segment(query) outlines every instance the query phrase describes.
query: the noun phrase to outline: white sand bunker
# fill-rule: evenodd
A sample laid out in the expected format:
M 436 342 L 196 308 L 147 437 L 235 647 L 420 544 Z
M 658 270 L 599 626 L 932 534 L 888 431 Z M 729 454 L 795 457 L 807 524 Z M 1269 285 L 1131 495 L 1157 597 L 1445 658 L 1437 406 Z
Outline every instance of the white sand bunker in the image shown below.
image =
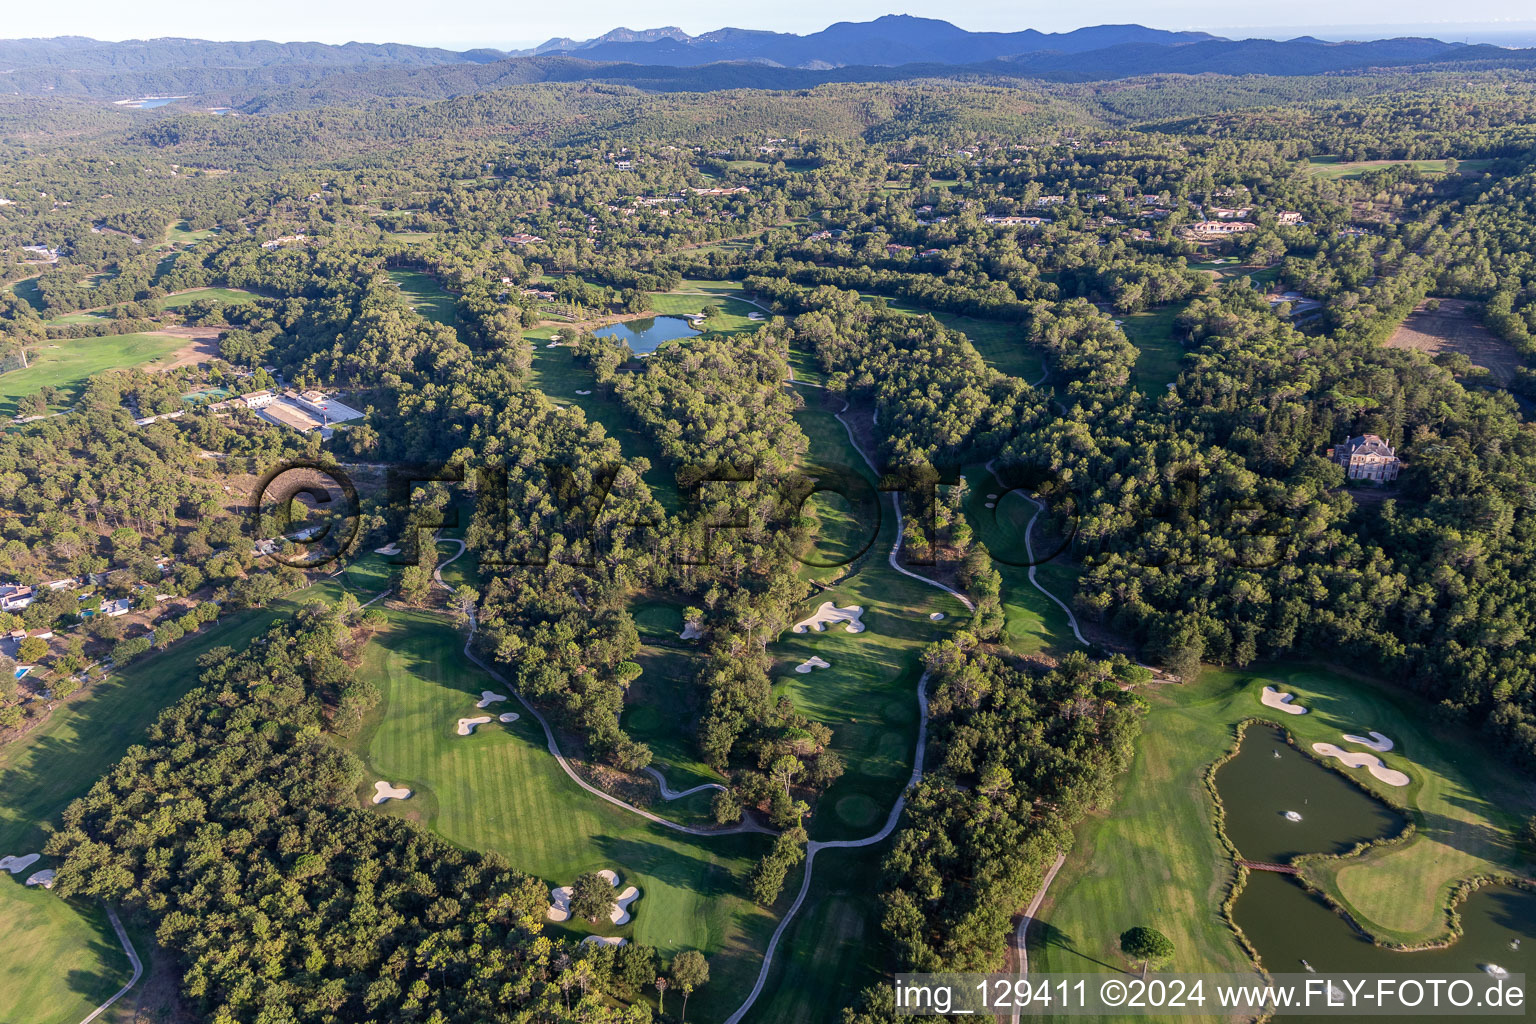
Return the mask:
M 1308 709 L 1292 703 L 1295 699 L 1294 694 L 1279 692 L 1276 687 L 1266 685 L 1260 694 L 1260 701 L 1267 706 L 1294 715 L 1300 715 L 1308 713 Z
M 589 389 L 575 389 L 575 394 L 582 396 L 586 396 L 592 394 L 592 391 Z
M 556 341 L 552 341 L 546 344 L 546 349 L 551 349 L 557 347 L 559 343 Z
M 570 885 L 551 889 L 551 904 L 546 914 L 550 921 L 561 922 L 568 920 L 571 916 L 570 901 L 574 890 Z M 641 895 L 635 886 L 628 886 L 615 899 L 616 905 L 610 913 L 610 922 L 616 925 L 627 924 L 632 918 L 628 907 Z M 609 868 L 597 872 L 609 885 L 617 889 L 620 880 L 618 874 Z M 620 944 L 610 940 L 602 940 L 610 944 Z
M 26 879 L 25 885 L 29 886 L 40 885 L 47 889 L 51 889 L 56 875 L 55 869 L 46 869 L 37 872 Z
M 492 721 L 491 716 L 478 716 L 471 718 L 462 718 L 458 720 L 457 727 L 457 734 L 461 736 L 467 736 L 472 734 L 476 726 Z
M 984 503 L 984 507 L 991 509 L 995 508 L 995 501 L 988 501 Z
M 571 886 L 562 886 L 551 889 L 551 904 L 546 913 L 547 920 L 561 922 L 568 920 L 570 916 L 570 900 L 573 891 Z
M 400 549 L 397 543 L 391 542 L 385 546 L 374 549 L 375 553 L 388 556 L 400 553 Z
M 1387 768 L 1381 758 L 1371 754 L 1347 751 L 1331 743 L 1313 743 L 1311 749 L 1324 757 L 1336 757 L 1349 767 L 1354 768 L 1365 767 L 1377 779 L 1388 785 L 1399 787 L 1408 785 L 1411 779 L 1403 772 Z
M 479 701 L 477 702 L 476 707 L 482 709 L 493 703 L 505 701 L 509 699 L 506 695 L 502 695 L 488 690 L 483 690 Z
M 606 937 L 594 935 L 588 935 L 581 940 L 581 945 L 594 944 L 619 947 L 627 945 L 627 939 L 620 937 Z
M 616 898 L 616 907 L 611 911 L 610 918 L 612 924 L 617 925 L 627 924 L 632 918 L 628 907 L 640 896 L 637 888 L 633 886 L 628 886 Z
M 995 502 L 998 498 L 998 494 L 994 493 L 988 493 L 986 496 L 987 500 Z
M 13 874 L 19 874 L 31 865 L 39 860 L 41 855 L 37 853 L 23 855 L 7 856 L 0 859 L 0 870 L 6 870 Z
M 1379 753 L 1384 753 L 1390 751 L 1394 748 L 1394 743 L 1390 738 L 1379 732 L 1373 730 L 1369 732 L 1370 739 L 1351 734 L 1343 734 L 1343 739 L 1348 742 L 1364 746 Z
M 795 672 L 803 674 L 807 674 L 816 668 L 830 668 L 830 663 L 820 658 L 819 656 L 814 655 L 801 664 L 795 667 Z
M 806 633 L 812 626 L 819 632 L 824 631 L 829 623 L 846 622 L 846 631 L 850 633 L 861 633 L 865 628 L 861 620 L 864 609 L 857 605 L 844 608 L 837 607 L 830 601 L 822 603 L 811 616 L 793 625 L 794 633 Z
M 374 783 L 375 793 L 372 799 L 373 804 L 380 804 L 390 799 L 405 800 L 412 796 L 412 789 L 401 787 L 396 787 L 383 780 Z
M 521 715 L 515 712 L 507 712 L 499 715 L 499 721 L 503 723 L 509 723 L 517 721 Z
M 679 637 L 684 640 L 690 640 L 702 638 L 704 634 L 694 622 L 686 622 Z
M 945 618 L 945 614 L 941 612 L 933 612 L 928 616 L 931 621 L 941 621 Z

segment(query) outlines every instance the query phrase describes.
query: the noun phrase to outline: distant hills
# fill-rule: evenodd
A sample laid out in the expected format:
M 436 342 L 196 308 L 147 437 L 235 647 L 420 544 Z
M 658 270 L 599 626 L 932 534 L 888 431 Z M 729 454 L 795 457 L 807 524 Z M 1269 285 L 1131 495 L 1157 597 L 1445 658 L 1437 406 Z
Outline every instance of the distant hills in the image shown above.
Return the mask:
M 871 82 L 921 78 L 1030 79 L 1071 82 L 1109 80 L 1157 74 L 1204 74 L 1291 76 L 1397 69 L 1461 70 L 1536 67 L 1536 51 L 1410 38 L 1331 43 L 1311 38 L 1230 40 L 1201 32 L 1172 32 L 1135 25 L 1100 25 L 1063 33 L 967 31 L 941 20 L 892 15 L 861 23 L 844 22 L 807 35 L 727 28 L 694 37 L 675 27 L 615 30 L 589 40 L 553 39 L 530 50 L 512 53 L 493 49 L 462 51 L 398 44 L 283 42 L 217 42 L 177 38 L 108 42 L 79 37 L 0 41 L 0 93 L 120 99 L 148 95 L 187 95 L 189 104 L 228 106 L 250 113 L 356 101 L 360 98 L 440 99 L 528 82 L 607 81 L 653 91 L 705 91 L 734 88 L 797 89 L 832 82 Z
M 518 55 L 564 54 L 601 62 L 613 61 L 655 66 L 694 66 L 727 61 L 747 61 L 777 66 L 815 69 L 854 66 L 894 66 L 931 63 L 963 65 L 979 63 L 1003 57 L 1047 51 L 1070 54 L 1129 44 L 1169 46 L 1218 38 L 1202 32 L 1172 32 L 1131 25 L 1103 25 L 1053 35 L 1032 30 L 1008 33 L 966 31 L 946 21 L 890 14 L 865 23 L 841 22 L 809 35 L 727 28 L 693 37 L 674 27 L 636 32 L 622 28 L 583 42 L 557 38 Z

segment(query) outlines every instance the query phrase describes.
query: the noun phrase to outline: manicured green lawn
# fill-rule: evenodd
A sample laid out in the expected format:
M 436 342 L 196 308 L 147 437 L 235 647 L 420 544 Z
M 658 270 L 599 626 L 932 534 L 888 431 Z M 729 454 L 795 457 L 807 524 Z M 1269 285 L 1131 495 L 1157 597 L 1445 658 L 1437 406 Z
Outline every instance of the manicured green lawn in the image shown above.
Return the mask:
M 186 306 L 196 301 L 205 301 L 227 303 L 237 303 L 250 301 L 260 297 L 254 292 L 242 288 L 207 287 L 188 290 L 170 295 L 161 300 L 161 307 L 168 309 L 174 309 Z
M 845 569 L 825 571 L 822 578 L 837 581 L 829 590 L 814 593 L 796 611 L 806 617 L 826 600 L 840 607 L 862 606 L 864 632 L 848 633 L 842 624 L 831 624 L 825 631 L 785 632 L 768 648 L 776 660 L 774 694 L 787 694 L 799 711 L 833 729 L 831 748 L 842 757 L 846 773 L 822 795 L 808 824 L 812 839 L 857 839 L 875 832 L 910 777 L 919 716 L 916 692 L 922 649 L 967 621 L 969 613 L 956 599 L 932 586 L 896 573 L 886 558 L 896 533 L 889 495 L 881 495 L 880 532 L 866 555 Z M 798 389 L 815 403 L 795 415 L 810 441 L 810 455 L 817 461 L 802 468 L 814 475 L 818 465 L 856 474 L 872 485 L 873 476 L 853 448 L 840 421 L 820 406 L 813 388 Z M 832 666 L 798 674 L 794 669 L 815 654 Z M 932 612 L 944 613 L 942 622 L 928 619 Z
M 0 949 L 7 952 L 0 960 L 0 1020 L 40 1024 L 75 1024 L 121 987 L 131 973 L 127 958 L 99 904 L 66 902 L 42 887 L 25 887 L 23 881 L 35 868 L 15 877 L 0 871 Z
M 886 954 L 886 938 L 880 926 L 882 908 L 876 897 L 881 860 L 890 849 L 890 841 L 866 848 L 824 850 L 816 856 L 811 887 L 803 906 L 782 937 L 763 992 L 744 1024 L 823 1024 L 837 1019 L 842 1008 L 852 1005 L 861 989 L 887 982 L 891 964 Z M 790 874 L 785 889 L 796 893 L 803 877 L 798 869 Z
M 647 743 L 653 753 L 653 765 L 664 774 L 672 788 L 682 790 L 707 782 L 725 782 L 724 777 L 700 759 L 694 729 L 707 703 L 707 694 L 696 682 L 702 657 L 691 649 L 645 645 L 634 660 L 643 667 L 642 675 L 630 684 L 621 725 L 637 740 Z M 673 808 L 669 804 L 666 813 L 671 816 Z
M 1515 819 L 1532 811 L 1530 791 L 1485 755 L 1474 737 L 1435 720 L 1420 699 L 1377 682 L 1351 680 L 1320 668 L 1285 663 L 1247 672 L 1208 670 L 1193 684 L 1160 686 L 1147 694 L 1151 703 L 1132 769 L 1122 778 L 1112 810 L 1088 819 L 1042 908 L 1039 928 L 1031 933 L 1032 971 L 1091 971 L 1124 967 L 1115 947 L 1117 934 L 1136 923 L 1151 923 L 1169 936 L 1178 951 L 1171 969 L 1182 971 L 1242 971 L 1248 964 L 1219 910 L 1235 870 L 1213 827 L 1214 806 L 1203 781 L 1208 766 L 1234 746 L 1236 723 L 1253 717 L 1273 721 L 1292 732 L 1305 752 L 1318 740 L 1342 744 L 1342 732 L 1382 731 L 1399 745 L 1383 759 L 1414 779 L 1406 789 L 1385 786 L 1361 769 L 1344 772 L 1387 800 L 1406 806 L 1421 832 L 1406 844 L 1361 858 L 1310 863 L 1304 870 L 1313 881 L 1341 895 L 1367 928 L 1386 938 L 1427 938 L 1438 934 L 1450 881 L 1498 868 L 1518 867 L 1507 842 Z M 1271 711 L 1257 697 L 1266 683 L 1292 693 L 1311 713 L 1297 716 Z
M 1030 557 L 1024 542 L 1025 532 L 1036 510 L 1032 504 L 1018 493 L 1007 492 L 984 467 L 971 467 L 966 473 L 968 491 L 965 512 L 977 541 L 986 546 L 1003 581 L 1003 601 L 1008 646 L 1020 655 L 1047 651 L 1059 656 L 1079 647 L 1064 611 L 1036 588 L 1028 579 Z M 1064 554 L 1036 566 L 1037 579 L 1070 606 L 1076 587 L 1076 572 Z M 1061 541 L 1036 535 L 1035 557 L 1044 560 L 1056 554 Z M 989 501 L 996 507 L 987 509 Z
M 1446 159 L 1350 161 L 1341 161 L 1332 156 L 1311 157 L 1305 164 L 1307 172 L 1318 176 L 1333 179 L 1360 177 L 1364 173 L 1391 166 L 1410 165 L 1422 173 L 1446 173 Z M 1483 159 L 1458 160 L 1460 172 L 1481 172 L 1491 164 L 1493 160 Z
M 716 305 L 721 312 L 707 321 L 703 329 L 707 333 L 730 334 L 755 331 L 761 324 L 751 319 L 749 314 L 758 313 L 766 317 L 767 313 L 738 297 L 741 291 L 740 282 L 718 282 L 684 281 L 678 291 L 666 293 L 651 293 L 650 308 L 657 313 L 674 315 L 701 312 L 706 305 Z M 723 285 L 735 285 L 734 290 L 717 286 Z
M 166 241 L 174 243 L 193 244 L 215 236 L 219 233 L 217 228 L 193 230 L 187 221 L 183 220 L 169 226 L 166 232 Z
M 387 272 L 400 290 L 407 304 L 427 319 L 437 323 L 452 326 L 457 322 L 455 297 L 445 291 L 434 277 L 422 272 L 396 269 Z
M 545 328 L 525 335 L 532 341 L 534 358 L 530 374 L 531 384 L 557 403 L 579 408 L 589 421 L 600 424 L 608 434 L 617 438 L 627 457 L 644 457 L 651 465 L 642 475 L 654 496 L 669 515 L 682 507 L 676 481 L 652 435 L 635 427 L 616 398 L 596 382 L 591 371 L 576 359 L 573 348 L 562 346 L 551 348 L 545 347 L 558 328 Z M 583 396 L 578 391 L 591 392 Z
M 63 393 L 62 401 L 54 408 L 72 405 L 88 377 L 108 370 L 142 366 L 168 356 L 189 343 L 187 338 L 138 333 L 75 339 L 63 339 L 41 343 L 29 352 L 30 366 L 0 375 L 0 416 L 15 416 L 17 398 L 37 393 L 44 386 L 58 387 Z
M 1174 321 L 1184 305 L 1180 304 L 1116 318 L 1124 321 L 1121 327 L 1127 338 L 1140 352 L 1132 373 L 1132 384 L 1155 400 L 1178 378 L 1184 351 L 1183 346 L 1174 335 Z
M 10 286 L 14 295 L 25 300 L 36 310 L 40 312 L 44 310 L 45 306 L 38 284 L 38 277 L 32 277 L 16 281 Z
M 462 657 L 463 638 L 442 617 L 422 612 L 390 612 L 391 626 L 368 646 L 360 671 L 380 686 L 384 699 L 379 715 L 354 744 L 377 777 L 415 790 L 411 799 L 379 805 L 379 813 L 406 816 L 469 848 L 500 851 L 514 867 L 538 876 L 551 886 L 569 884 L 580 872 L 610 867 L 641 890 L 631 924 L 595 929 L 656 945 L 667 956 L 686 948 L 700 948 L 711 960 L 711 981 L 689 1003 L 699 1020 L 719 1019 L 735 1008 L 755 975 L 774 917 L 745 899 L 747 871 L 768 847 L 768 837 L 753 834 L 695 838 L 669 830 L 589 795 L 568 778 L 550 756 L 539 724 L 526 713 L 515 723 L 482 725 L 470 736 L 455 735 L 458 718 L 523 708 L 514 700 L 477 712 L 474 703 L 483 689 L 506 690 Z M 590 930 L 582 923 L 550 926 L 551 932 L 579 935 Z

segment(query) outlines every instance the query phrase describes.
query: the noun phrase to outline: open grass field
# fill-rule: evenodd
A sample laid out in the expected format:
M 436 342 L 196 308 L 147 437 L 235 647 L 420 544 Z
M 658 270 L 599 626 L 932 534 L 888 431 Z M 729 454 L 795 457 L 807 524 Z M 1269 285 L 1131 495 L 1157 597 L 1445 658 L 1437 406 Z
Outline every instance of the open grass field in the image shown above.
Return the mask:
M 693 729 L 707 705 L 707 693 L 695 683 L 702 658 L 691 649 L 644 645 L 634 660 L 643 668 L 642 675 L 630 684 L 621 724 L 635 739 L 646 743 L 653 752 L 653 766 L 662 772 L 674 789 L 687 789 L 705 782 L 725 782 L 724 777 L 700 759 Z
M 566 347 L 546 348 L 558 328 L 544 328 L 526 335 L 533 343 L 534 358 L 530 373 L 531 384 L 557 403 L 579 408 L 590 422 L 600 423 L 609 435 L 617 438 L 627 457 L 645 457 L 652 465 L 642 476 L 657 500 L 670 515 L 681 507 L 676 481 L 654 439 L 633 425 L 617 400 L 596 383 L 590 369 L 576 360 L 573 348 Z M 586 395 L 576 394 L 582 390 L 592 392 Z
M 984 467 L 972 467 L 965 473 L 969 490 L 964 511 L 978 541 L 986 547 L 1003 581 L 1002 594 L 1008 647 L 1020 654 L 1047 652 L 1058 656 L 1079 647 L 1072 632 L 1065 612 L 1032 585 L 1028 577 L 1029 557 L 1024 541 L 1025 531 L 1035 513 L 1034 505 L 1017 493 L 1007 492 Z M 1076 587 L 1076 572 L 1064 557 L 1035 567 L 1038 580 L 1069 605 Z M 1043 559 L 1055 553 L 1059 544 L 1037 537 L 1036 556 Z M 1000 495 L 991 509 L 986 507 L 991 494 Z
M 36 311 L 42 311 L 45 307 L 41 292 L 38 286 L 38 277 L 32 277 L 15 281 L 10 287 L 13 294 L 29 303 Z
M 389 276 L 400 290 L 407 305 L 427 319 L 436 323 L 452 326 L 456 324 L 456 299 L 440 286 L 435 278 L 423 272 L 397 269 L 388 271 Z
M 672 315 L 700 313 L 706 305 L 714 305 L 721 309 L 719 313 L 705 322 L 704 332 L 725 335 L 755 331 L 761 324 L 749 318 L 749 314 L 763 311 L 741 299 L 724 292 L 698 290 L 650 294 L 650 307 L 655 313 Z
M 76 339 L 64 339 L 41 343 L 29 352 L 30 366 L 0 375 L 0 417 L 15 415 L 17 398 L 34 394 L 47 385 L 60 389 L 63 397 L 55 408 L 67 407 L 73 403 L 88 377 L 108 370 L 142 366 L 168 357 L 188 343 L 189 339 L 155 334 L 136 333 Z
M 1140 352 L 1132 372 L 1132 384 L 1154 399 L 1178 378 L 1184 351 L 1183 346 L 1173 333 L 1174 320 L 1183 308 L 1181 303 L 1141 313 L 1130 314 L 1123 317 L 1122 330 L 1128 339 Z
M 175 309 L 184 307 L 196 301 L 203 301 L 227 303 L 237 303 L 250 301 L 259 297 L 257 293 L 241 288 L 207 287 L 187 290 L 170 295 L 161 300 L 160 305 L 166 309 Z
M 846 773 L 824 793 L 807 825 L 813 839 L 857 839 L 876 831 L 910 775 L 919 717 L 916 695 L 921 650 L 965 622 L 969 614 L 957 600 L 934 587 L 894 572 L 886 558 L 896 534 L 889 496 L 884 499 L 878 537 L 865 555 L 830 589 L 810 596 L 797 611 L 807 616 L 824 601 L 863 607 L 865 631 L 850 635 L 840 623 L 821 631 L 785 632 L 769 648 L 776 660 L 774 693 L 788 695 L 799 711 L 833 729 L 832 747 L 843 759 Z M 874 480 L 833 413 L 821 408 L 815 389 L 799 388 L 813 403 L 795 417 L 810 440 L 815 464 L 804 467 L 814 474 L 817 465 L 857 474 L 872 484 Z M 792 670 L 815 654 L 832 666 L 801 674 Z M 932 611 L 945 614 L 941 623 L 928 619 Z
M 823 850 L 816 857 L 811 889 L 804 905 L 781 939 L 764 992 L 745 1019 L 746 1024 L 824 1024 L 855 999 L 863 988 L 887 982 L 890 965 L 884 953 L 886 939 L 880 925 L 881 907 L 873 896 L 880 873 L 880 863 L 892 844 L 888 841 L 868 848 Z M 789 876 L 785 889 L 797 892 L 802 876 L 798 869 Z
M 1315 741 L 1341 742 L 1340 733 L 1377 729 L 1400 744 L 1383 759 L 1412 776 L 1412 785 L 1394 791 L 1359 769 L 1345 773 L 1408 810 L 1421 832 L 1407 844 L 1349 860 L 1310 862 L 1305 869 L 1309 878 L 1343 898 L 1365 926 L 1384 938 L 1429 937 L 1443 928 L 1445 897 L 1452 880 L 1515 863 L 1507 841 L 1514 816 L 1531 808 L 1493 806 L 1487 795 L 1529 793 L 1482 754 L 1472 737 L 1432 720 L 1422 701 L 1378 683 L 1352 680 L 1323 669 L 1285 663 L 1250 672 L 1206 671 L 1195 684 L 1160 686 L 1147 694 L 1151 704 L 1131 770 L 1122 778 L 1113 808 L 1088 820 L 1042 908 L 1039 927 L 1031 932 L 1031 968 L 1040 971 L 1090 971 L 1124 968 L 1116 949 L 1117 934 L 1134 924 L 1151 922 L 1171 938 L 1178 952 L 1171 969 L 1182 971 L 1243 970 L 1248 963 L 1219 910 L 1235 872 L 1214 828 L 1214 806 L 1202 780 L 1209 765 L 1234 747 L 1236 723 L 1249 718 L 1280 719 L 1306 752 Z M 1269 682 L 1294 695 L 1311 713 L 1294 717 L 1264 708 L 1256 695 Z
M 1359 177 L 1368 172 L 1392 166 L 1410 165 L 1421 173 L 1446 173 L 1448 162 L 1444 159 L 1350 161 L 1340 161 L 1337 157 L 1325 156 L 1314 156 L 1306 164 L 1306 170 L 1311 174 L 1330 179 L 1351 178 Z M 1482 173 L 1493 161 L 1488 159 L 1471 159 L 1458 161 L 1458 173 Z
M 0 871 L 0 948 L 8 954 L 0 958 L 0 1020 L 22 1024 L 75 1024 L 120 988 L 130 975 L 130 965 L 100 905 L 67 902 L 41 887 L 24 887 L 23 882 L 30 870 L 18 877 Z
M 45 322 L 51 325 L 67 325 L 104 322 L 109 319 L 106 314 L 99 312 L 78 312 L 50 318 Z
M 697 837 L 676 833 L 593 797 L 575 785 L 549 755 L 542 730 L 528 714 L 508 726 L 495 721 L 464 738 L 455 734 L 455 721 L 473 711 L 480 690 L 500 687 L 462 656 L 463 637 L 439 616 L 417 612 L 390 612 L 390 627 L 370 644 L 360 670 L 379 685 L 385 698 L 379 713 L 355 744 L 377 776 L 416 791 L 412 799 L 380 805 L 379 812 L 410 817 L 463 846 L 502 852 L 513 865 L 553 885 L 569 884 L 579 872 L 610 867 L 641 890 L 630 925 L 597 929 L 655 945 L 668 956 L 684 948 L 700 948 L 711 960 L 711 982 L 694 994 L 689 1010 L 701 1020 L 718 1019 L 734 1009 L 756 972 L 774 917 L 745 899 L 747 871 L 769 844 L 761 834 Z M 550 929 L 578 936 L 589 929 L 580 923 Z M 492 706 L 492 711 L 520 707 L 514 702 Z
M 187 221 L 183 220 L 175 223 L 167 227 L 165 241 L 172 243 L 187 244 L 193 244 L 215 236 L 220 232 L 215 228 L 194 230 Z
M 266 609 L 236 613 L 159 653 L 143 658 L 97 682 L 58 708 L 36 730 L 0 748 L 0 855 L 41 852 L 46 839 L 42 824 L 54 821 L 67 804 L 82 794 L 135 743 L 161 711 L 197 686 L 197 659 L 215 646 L 244 647 L 274 621 L 315 597 L 335 601 L 342 591 L 340 578 L 291 595 Z M 29 950 L 27 956 L 0 956 L 0 1021 L 73 1023 L 124 983 L 130 973 L 125 955 L 96 904 L 67 903 L 50 893 L 26 889 L 8 874 L 0 872 L 0 951 Z M 354 581 L 360 591 L 375 576 L 373 563 L 364 562 Z M 31 1013 L 39 1005 L 48 1007 L 46 1016 Z M 60 964 L 70 964 L 60 984 Z M 49 866 L 46 857 L 35 869 Z

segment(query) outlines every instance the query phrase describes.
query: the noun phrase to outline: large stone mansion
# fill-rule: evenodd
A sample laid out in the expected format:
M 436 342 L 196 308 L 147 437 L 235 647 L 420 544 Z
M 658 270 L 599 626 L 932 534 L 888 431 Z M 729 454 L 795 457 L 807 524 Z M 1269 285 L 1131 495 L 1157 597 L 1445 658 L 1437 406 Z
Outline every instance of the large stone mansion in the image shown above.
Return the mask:
M 1349 438 L 1339 446 L 1329 450 L 1330 458 L 1345 468 L 1349 479 L 1385 483 L 1396 480 L 1402 464 L 1393 447 L 1377 434 L 1364 434 Z

